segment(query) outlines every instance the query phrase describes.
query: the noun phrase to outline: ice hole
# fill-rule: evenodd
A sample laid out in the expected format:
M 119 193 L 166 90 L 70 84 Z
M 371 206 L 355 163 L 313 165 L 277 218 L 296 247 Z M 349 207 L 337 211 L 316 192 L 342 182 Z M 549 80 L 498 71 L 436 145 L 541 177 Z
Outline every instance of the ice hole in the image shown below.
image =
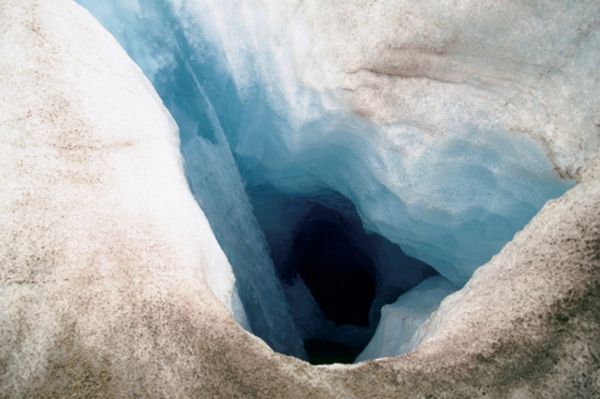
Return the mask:
M 352 236 L 351 226 L 336 212 L 325 208 L 316 208 L 305 220 L 297 233 L 293 244 L 292 259 L 298 276 L 302 278 L 320 307 L 325 319 L 333 321 L 336 326 L 346 324 L 361 326 L 369 326 L 369 311 L 375 295 L 376 279 L 373 261 L 363 248 L 356 238 Z
M 377 125 L 350 112 L 327 92 L 318 92 L 296 79 L 292 43 L 286 43 L 259 7 L 248 6 L 240 13 L 238 2 L 204 0 L 145 2 L 114 0 L 78 0 L 102 22 L 146 74 L 178 125 L 185 173 L 191 188 L 235 274 L 237 291 L 230 306 L 237 321 L 276 351 L 318 363 L 351 362 L 411 353 L 420 343 L 422 326 L 446 296 L 458 289 L 535 215 L 548 199 L 557 198 L 575 183 L 558 177 L 542 146 L 532 138 L 486 122 L 479 125 L 457 123 L 435 136 L 418 121 L 408 120 L 395 126 Z M 221 277 L 228 279 L 227 264 Z
M 380 235 L 366 231 L 353 204 L 338 193 L 326 191 L 312 197 L 289 198 L 264 189 L 253 193 L 257 201 L 256 213 L 267 238 L 278 276 L 284 289 L 289 311 L 299 331 L 309 362 L 316 364 L 353 362 L 372 338 L 380 318 L 380 309 L 437 272 L 428 265 L 404 254 L 400 247 Z

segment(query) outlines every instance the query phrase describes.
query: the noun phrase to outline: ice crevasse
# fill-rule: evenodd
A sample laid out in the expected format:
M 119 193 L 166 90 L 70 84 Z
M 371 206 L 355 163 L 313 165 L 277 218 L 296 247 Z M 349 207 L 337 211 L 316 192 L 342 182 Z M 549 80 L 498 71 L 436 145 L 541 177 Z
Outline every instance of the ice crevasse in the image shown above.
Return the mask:
M 495 95 L 486 80 L 458 73 L 453 61 L 443 70 L 440 51 L 428 54 L 405 52 L 423 63 L 421 75 L 400 66 L 397 70 L 375 65 L 334 73 L 342 68 L 335 62 L 361 64 L 358 56 L 335 52 L 339 37 L 326 36 L 340 26 L 322 25 L 324 44 L 316 39 L 315 2 L 294 2 L 175 0 L 169 1 L 114 0 L 106 1 L 79 0 L 115 37 L 145 73 L 178 124 L 187 179 L 234 271 L 241 304 L 234 312 L 241 323 L 277 351 L 306 358 L 306 340 L 328 339 L 335 335 L 342 341 L 360 341 L 364 349 L 358 361 L 410 352 L 418 345 L 421 325 L 447 295 L 463 286 L 478 267 L 484 264 L 528 222 L 549 199 L 558 197 L 574 184 L 551 157 L 553 149 L 542 145 L 538 136 L 516 131 L 503 114 L 494 118 L 495 103 L 509 91 L 502 84 Z M 327 288 L 311 286 L 315 271 L 296 260 L 310 251 L 307 263 L 349 264 L 360 278 L 372 281 L 365 320 L 332 319 L 332 311 L 319 298 Z M 370 87 L 389 83 L 389 90 L 381 95 L 379 109 L 372 110 Z M 352 258 L 330 253 L 316 244 L 325 240 L 342 252 L 352 249 Z M 353 259 L 366 259 L 358 266 Z M 330 308 L 343 306 L 333 301 Z

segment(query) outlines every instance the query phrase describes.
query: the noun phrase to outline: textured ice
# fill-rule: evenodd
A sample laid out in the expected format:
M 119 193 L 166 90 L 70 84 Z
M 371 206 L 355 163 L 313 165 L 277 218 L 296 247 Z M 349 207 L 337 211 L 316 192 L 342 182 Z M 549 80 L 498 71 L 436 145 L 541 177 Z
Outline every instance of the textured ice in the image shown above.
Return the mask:
M 319 198 L 322 192 L 336 192 L 352 202 L 365 228 L 398 244 L 405 253 L 434 267 L 444 278 L 459 287 L 526 224 L 548 199 L 559 196 L 574 183 L 559 178 L 541 143 L 531 135 L 521 133 L 513 125 L 487 119 L 490 110 L 476 108 L 477 98 L 486 103 L 489 93 L 468 81 L 463 91 L 454 91 L 464 82 L 454 77 L 434 104 L 429 97 L 420 102 L 415 87 L 411 87 L 412 99 L 401 98 L 396 106 L 406 110 L 403 118 L 374 117 L 355 101 L 348 106 L 342 93 L 360 92 L 374 80 L 369 71 L 345 71 L 362 79 L 353 86 L 331 84 L 331 78 L 318 85 L 311 75 L 331 76 L 331 69 L 340 66 L 322 51 L 329 44 L 307 41 L 318 26 L 315 3 L 187 0 L 141 3 L 133 0 L 100 2 L 81 0 L 109 29 L 150 78 L 180 127 L 187 178 L 233 267 L 239 292 L 253 331 L 278 350 L 299 355 L 302 348 L 267 251 L 261 224 L 271 210 L 251 205 L 288 197 Z M 432 71 L 431 76 L 409 76 L 419 81 L 417 88 L 438 87 L 441 77 Z M 415 306 L 419 321 L 425 318 L 430 308 Z M 461 93 L 468 93 L 469 103 L 459 103 Z M 297 57 L 311 53 L 306 66 Z M 394 73 L 379 68 L 376 74 L 389 76 Z M 407 342 L 398 342 L 397 352 L 401 352 Z M 282 220 L 282 235 L 290 234 Z M 429 299 L 424 296 L 416 304 L 425 304 Z M 434 116 L 426 120 L 419 117 L 424 113 Z M 332 24 L 323 27 L 329 33 Z
M 224 128 L 230 131 L 238 116 L 232 106 L 236 100 L 235 91 L 227 73 L 220 71 L 211 47 L 203 47 L 203 51 L 194 51 L 183 34 L 172 7 L 166 2 L 154 2 L 142 5 L 136 1 L 81 1 L 115 36 L 150 79 L 179 126 L 186 174 L 194 195 L 205 213 L 234 270 L 237 290 L 246 313 L 238 312 L 237 318 L 245 327 L 264 339 L 276 350 L 302 357 L 304 352 L 299 336 L 289 315 L 282 290 L 274 274 L 274 268 L 267 252 L 263 235 L 255 220 L 244 190 L 244 185 L 224 134 Z
M 436 276 L 429 278 L 408 292 L 402 295 L 392 304 L 384 306 L 381 311 L 381 318 L 376 331 L 368 345 L 355 361 L 363 361 L 383 357 L 398 356 L 412 351 L 419 345 L 422 335 L 418 329 L 428 317 L 434 312 L 445 297 L 456 290 L 455 286 L 441 276 Z
M 346 112 L 343 104 L 333 103 L 328 92 L 317 92 L 301 84 L 295 73 L 294 54 L 303 43 L 301 37 L 304 17 L 283 4 L 247 1 L 241 2 L 225 1 L 216 6 L 211 1 L 178 1 L 178 18 L 185 20 L 184 34 L 197 37 L 199 31 L 210 32 L 209 36 L 224 53 L 224 68 L 228 69 L 239 90 L 233 108 L 241 106 L 241 119 L 234 131 L 226 132 L 246 183 L 251 187 L 273 186 L 290 195 L 313 195 L 327 189 L 340 193 L 354 203 L 366 226 L 397 243 L 410 255 L 431 264 L 443 275 L 461 286 L 477 267 L 489 260 L 539 209 L 547 199 L 558 196 L 573 184 L 558 178 L 541 145 L 529 136 L 514 133 L 495 125 L 454 124 L 440 136 L 429 136 L 426 128 L 412 122 L 379 126 Z M 261 195 L 260 190 L 250 190 L 255 197 Z M 282 35 L 291 42 L 282 44 Z

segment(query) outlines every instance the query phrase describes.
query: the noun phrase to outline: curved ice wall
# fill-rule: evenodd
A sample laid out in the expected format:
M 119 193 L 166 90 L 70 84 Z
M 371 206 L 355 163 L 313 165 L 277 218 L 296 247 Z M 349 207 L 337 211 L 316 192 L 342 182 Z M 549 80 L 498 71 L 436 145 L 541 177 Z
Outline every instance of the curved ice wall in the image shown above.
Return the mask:
M 444 137 L 430 138 L 416 123 L 378 126 L 347 111 L 326 92 L 315 92 L 299 84 L 295 76 L 292 48 L 284 39 L 295 38 L 303 46 L 301 29 L 290 34 L 286 18 L 299 18 L 287 2 L 184 0 L 160 1 L 114 0 L 108 1 L 80 0 L 116 37 L 151 80 L 180 127 L 187 178 L 234 269 L 240 294 L 253 331 L 278 351 L 303 356 L 302 343 L 291 320 L 262 232 L 274 226 L 259 226 L 251 204 L 274 191 L 281 197 L 318 197 L 324 190 L 339 193 L 353 203 L 366 229 L 378 233 L 401 246 L 406 253 L 433 266 L 445 278 L 458 288 L 481 266 L 521 229 L 549 198 L 560 196 L 572 183 L 558 178 L 541 147 L 532 139 L 495 128 L 483 128 L 466 124 L 454 128 Z
M 79 2 L 90 10 L 117 39 L 150 79 L 179 126 L 186 174 L 193 193 L 206 215 L 236 274 L 236 285 L 245 310 L 236 312 L 237 319 L 247 328 L 262 338 L 274 349 L 288 354 L 304 357 L 302 342 L 289 315 L 283 293 L 274 273 L 274 267 L 267 252 L 263 235 L 254 217 L 244 189 L 244 184 L 234 160 L 225 133 L 235 131 L 239 125 L 241 108 L 234 83 L 220 61 L 222 56 L 216 47 L 203 40 L 200 33 L 193 47 L 184 35 L 182 25 L 172 5 L 164 1 L 142 1 L 130 0 L 98 1 L 88 0 Z

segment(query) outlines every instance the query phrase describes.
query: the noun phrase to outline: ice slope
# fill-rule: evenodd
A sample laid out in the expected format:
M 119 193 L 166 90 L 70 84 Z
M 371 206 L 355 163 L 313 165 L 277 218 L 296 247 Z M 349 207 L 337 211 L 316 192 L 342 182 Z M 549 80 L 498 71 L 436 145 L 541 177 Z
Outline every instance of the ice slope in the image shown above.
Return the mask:
M 187 178 L 195 197 L 207 216 L 218 239 L 234 269 L 237 280 L 237 287 L 249 321 L 246 327 L 262 338 L 278 351 L 303 357 L 303 347 L 291 318 L 261 231 L 256 221 L 246 195 L 243 182 L 223 131 L 233 131 L 239 117 L 235 105 L 238 100 L 235 88 L 228 74 L 220 69 L 219 50 L 204 43 L 200 31 L 191 44 L 182 31 L 182 23 L 176 16 L 174 6 L 166 2 L 111 1 L 99 2 L 82 0 L 81 4 L 87 7 L 114 35 L 151 80 L 180 128 L 181 144 Z
M 14 207 L 26 197 L 44 199 L 45 184 L 51 184 L 53 190 L 64 193 L 65 210 L 72 209 L 75 213 L 72 222 L 77 223 L 77 212 L 83 206 L 96 207 L 100 217 L 113 206 L 116 213 L 131 213 L 132 217 L 148 216 L 147 223 L 164 224 L 165 239 L 172 240 L 177 234 L 190 248 L 181 248 L 186 274 L 204 276 L 208 284 L 227 307 L 231 308 L 234 279 L 231 269 L 210 228 L 202 211 L 193 200 L 186 182 L 181 176 L 183 170 L 177 126 L 149 81 L 118 45 L 111 36 L 99 28 L 90 28 L 80 37 L 68 39 L 60 50 L 77 57 L 84 66 L 70 64 L 67 60 L 52 56 L 53 48 L 45 48 L 44 37 L 19 43 L 21 32 L 16 29 L 6 31 L 2 38 L 4 92 L 0 118 L 2 125 L 3 177 L 12 184 L 2 191 L 4 206 Z M 45 91 L 37 91 L 35 96 L 23 91 L 23 87 L 35 83 L 49 86 Z M 73 108 L 80 108 L 79 124 L 66 120 Z M 96 35 L 103 39 L 95 49 L 86 49 L 86 40 L 95 40 Z M 52 93 L 64 91 L 62 85 L 75 89 L 72 98 Z M 61 10 L 48 17 L 50 24 L 58 24 L 62 17 Z M 12 72 L 8 65 L 21 64 L 25 70 L 22 75 Z M 117 87 L 110 86 L 114 75 L 125 76 Z M 70 144 L 67 138 L 79 135 L 81 141 L 76 145 Z M 41 82 L 32 82 L 28 71 L 35 71 Z M 78 185 L 85 182 L 95 182 L 90 191 Z M 94 130 L 85 130 L 87 120 L 97 124 Z M 66 33 L 56 28 L 51 33 L 58 37 Z M 29 52 L 41 52 L 32 63 Z M 125 229 L 137 227 L 122 221 Z M 79 234 L 75 225 L 74 230 L 66 235 Z M 62 230 L 70 225 L 54 226 Z M 33 219 L 35 213 L 21 221 Z M 21 177 L 8 180 L 9 175 Z M 110 166 L 106 172 L 102 166 Z
M 381 320 L 374 335 L 368 345 L 355 361 L 364 361 L 377 358 L 398 356 L 413 351 L 420 343 L 422 336 L 419 332 L 419 328 L 439 306 L 442 300 L 457 288 L 441 276 L 437 276 L 429 278 L 410 291 L 400 296 L 395 303 L 383 306 Z
M 0 325 L 1 384 L 5 388 L 10 385 L 16 390 L 34 388 L 36 379 L 53 364 L 49 354 L 75 334 L 81 334 L 78 343 L 70 342 L 53 361 L 82 345 L 83 352 L 128 349 L 122 356 L 136 358 L 133 342 L 118 339 L 119 324 L 133 308 L 150 310 L 161 301 L 184 304 L 199 301 L 231 317 L 232 308 L 241 323 L 245 318 L 234 284 L 235 276 L 203 213 L 193 197 L 184 176 L 177 126 L 147 78 L 108 32 L 79 6 L 66 0 L 54 3 L 39 2 L 1 3 L 0 68 L 2 79 L 0 108 Z M 138 324 L 136 343 L 152 335 L 152 331 Z M 109 358 L 119 363 L 120 354 Z M 110 343 L 98 337 L 113 337 Z
M 291 71 L 304 85 L 343 101 L 356 112 L 385 126 L 406 125 L 419 129 L 422 136 L 439 139 L 467 126 L 498 127 L 513 133 L 529 135 L 540 141 L 561 175 L 577 176 L 578 169 L 598 151 L 600 134 L 598 114 L 600 102 L 596 94 L 600 89 L 597 73 L 600 38 L 598 27 L 599 2 L 591 0 L 536 2 L 524 1 L 460 0 L 447 3 L 434 0 L 415 2 L 408 0 L 344 1 L 293 0 L 284 2 L 264 1 L 254 2 L 266 16 L 258 26 L 267 25 L 272 33 L 262 36 L 267 41 L 251 42 L 257 49 L 271 52 L 285 42 L 291 48 L 287 53 L 292 59 L 277 58 L 282 70 Z M 395 144 L 403 135 L 394 129 L 382 129 L 387 141 Z M 257 20 L 247 11 L 239 14 L 243 20 Z M 240 43 L 239 36 L 229 35 L 226 42 Z

